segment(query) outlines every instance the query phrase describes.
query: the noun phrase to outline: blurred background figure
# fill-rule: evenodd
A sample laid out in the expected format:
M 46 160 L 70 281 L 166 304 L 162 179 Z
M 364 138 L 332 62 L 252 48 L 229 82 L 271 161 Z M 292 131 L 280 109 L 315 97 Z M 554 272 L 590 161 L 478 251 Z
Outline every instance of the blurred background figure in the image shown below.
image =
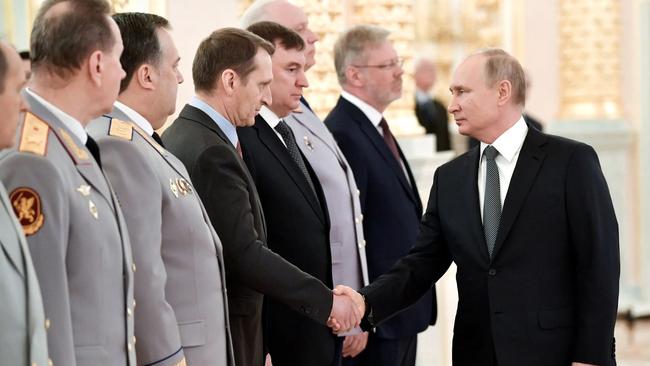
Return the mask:
M 415 96 L 415 110 L 416 116 L 420 125 L 425 128 L 426 134 L 435 134 L 436 148 L 437 151 L 452 150 L 449 132 L 448 121 L 448 115 L 445 105 L 431 95 L 431 91 L 436 81 L 436 68 L 434 62 L 430 59 L 422 57 L 416 60 L 414 74 L 414 78 L 416 87 Z

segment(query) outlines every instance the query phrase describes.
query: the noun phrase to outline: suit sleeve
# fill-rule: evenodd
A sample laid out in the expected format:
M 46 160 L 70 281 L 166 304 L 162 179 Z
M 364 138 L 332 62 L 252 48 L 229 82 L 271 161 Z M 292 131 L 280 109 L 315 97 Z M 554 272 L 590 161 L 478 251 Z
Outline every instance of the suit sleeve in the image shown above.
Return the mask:
M 618 231 L 618 226 L 607 184 L 601 170 L 597 155 L 591 147 L 581 143 L 572 155 L 568 169 L 566 184 L 567 210 L 570 238 L 575 257 L 576 265 L 574 282 L 577 289 L 577 326 L 573 360 L 592 364 L 607 365 L 611 363 L 613 350 L 612 338 L 617 311 L 620 269 Z
M 420 224 L 420 232 L 416 244 L 405 257 L 401 259 L 385 274 L 379 277 L 372 283 L 359 291 L 364 296 L 373 313 L 373 325 L 378 325 L 419 300 L 447 270 L 452 260 L 441 230 L 437 203 L 438 189 L 438 171 L 436 171 L 427 208 Z
M 183 356 L 182 351 L 175 354 L 181 347 L 177 320 L 174 311 L 166 299 L 165 289 L 167 276 L 165 265 L 162 258 L 162 189 L 156 173 L 133 143 L 111 137 L 104 137 L 99 140 L 102 151 L 102 166 L 117 196 L 128 227 L 134 262 L 137 266 L 134 281 L 135 296 L 139 305 L 135 307 L 135 322 L 136 350 L 139 362 L 146 364 L 167 365 L 176 364 Z M 172 354 L 175 356 L 166 358 L 164 363 L 158 361 Z M 147 190 L 144 196 L 141 188 Z
M 45 158 L 30 154 L 14 153 L 1 163 L 0 176 L 9 194 L 19 188 L 28 188 L 35 192 L 41 205 L 43 218 L 42 226 L 33 234 L 26 237 L 41 289 L 46 318 L 50 320 L 51 327 L 48 332 L 48 346 L 53 364 L 75 366 L 76 364 L 66 266 L 66 257 L 68 245 L 69 204 L 63 180 L 58 170 Z
M 232 150 L 226 145 L 213 145 L 201 154 L 192 168 L 192 180 L 198 193 L 219 236 L 222 240 L 226 271 L 229 278 L 235 278 L 244 285 L 284 303 L 292 308 L 322 324 L 326 324 L 331 310 L 333 300 L 331 291 L 319 280 L 307 274 L 269 249 L 259 240 L 259 236 L 255 229 L 253 210 L 250 204 L 250 196 L 242 168 Z M 308 313 L 301 310 L 312 308 Z

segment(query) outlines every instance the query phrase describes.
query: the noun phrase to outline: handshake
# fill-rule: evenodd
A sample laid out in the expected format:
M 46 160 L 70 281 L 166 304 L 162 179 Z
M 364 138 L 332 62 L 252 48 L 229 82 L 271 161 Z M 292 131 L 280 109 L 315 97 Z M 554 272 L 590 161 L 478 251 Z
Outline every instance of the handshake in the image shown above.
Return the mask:
M 356 327 L 358 327 L 365 313 L 365 302 L 362 296 L 350 287 L 342 285 L 337 285 L 333 291 L 333 303 L 331 312 L 327 324 L 335 334 L 339 334 L 347 332 Z

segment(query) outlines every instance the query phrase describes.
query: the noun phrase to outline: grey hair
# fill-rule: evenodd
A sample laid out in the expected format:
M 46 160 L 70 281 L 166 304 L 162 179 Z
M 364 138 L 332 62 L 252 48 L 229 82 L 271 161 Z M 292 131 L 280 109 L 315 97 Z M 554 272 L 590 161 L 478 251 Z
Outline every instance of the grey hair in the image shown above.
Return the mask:
M 365 62 L 365 52 L 367 48 L 379 45 L 386 41 L 390 33 L 389 31 L 381 27 L 372 25 L 356 25 L 343 32 L 337 40 L 334 46 L 334 59 L 337 76 L 340 84 L 343 85 L 347 82 L 346 75 L 347 68 L 356 62 Z
M 476 51 L 469 57 L 477 55 L 485 57 L 484 76 L 487 87 L 492 87 L 498 82 L 504 80 L 508 80 L 512 86 L 513 101 L 518 105 L 524 106 L 526 99 L 526 77 L 523 68 L 517 59 L 503 50 L 498 48 L 489 48 Z
M 240 19 L 240 26 L 243 30 L 255 23 L 268 20 L 267 6 L 273 3 L 277 2 L 282 0 L 256 0 L 245 10 Z

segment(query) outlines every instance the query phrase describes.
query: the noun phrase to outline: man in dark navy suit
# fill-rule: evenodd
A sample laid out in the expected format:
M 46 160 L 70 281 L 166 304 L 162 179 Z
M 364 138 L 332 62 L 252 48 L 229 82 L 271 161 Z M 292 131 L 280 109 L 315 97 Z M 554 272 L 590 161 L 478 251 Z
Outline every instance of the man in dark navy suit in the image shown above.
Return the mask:
M 415 181 L 407 161 L 401 151 L 382 114 L 389 104 L 401 96 L 402 88 L 402 62 L 388 38 L 389 32 L 376 26 L 356 26 L 340 36 L 335 46 L 335 63 L 339 80 L 343 88 L 342 95 L 334 109 L 325 120 L 353 170 L 360 196 L 369 272 L 371 282 L 392 267 L 415 244 L 422 211 L 422 207 Z M 434 322 L 436 317 L 435 292 L 427 291 L 416 304 L 376 329 L 370 336 L 367 348 L 359 357 L 359 365 L 407 366 L 416 364 L 417 334 Z

